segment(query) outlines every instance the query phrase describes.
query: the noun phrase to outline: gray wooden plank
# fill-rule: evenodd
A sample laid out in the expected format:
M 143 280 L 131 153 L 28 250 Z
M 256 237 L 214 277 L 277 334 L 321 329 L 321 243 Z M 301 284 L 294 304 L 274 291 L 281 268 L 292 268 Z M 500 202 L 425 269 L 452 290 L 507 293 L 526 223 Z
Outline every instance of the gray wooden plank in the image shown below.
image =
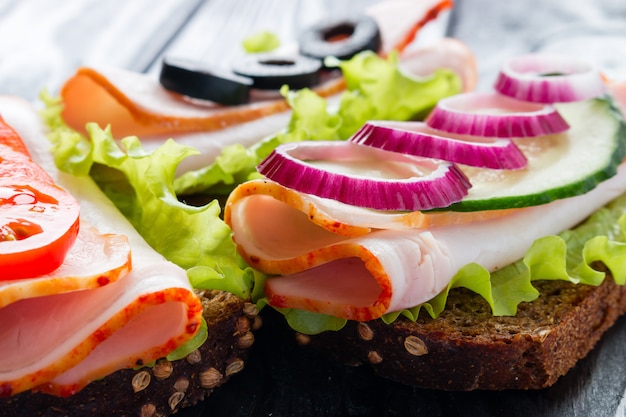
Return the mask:
M 480 72 L 479 89 L 489 89 L 499 67 L 507 58 L 519 54 L 534 51 L 558 52 L 580 55 L 595 62 L 613 76 L 626 80 L 626 3 L 622 0 L 552 0 L 548 1 L 532 0 L 505 2 L 490 0 L 456 0 L 453 22 L 450 28 L 450 35 L 462 39 L 475 53 Z
M 365 7 L 381 0 L 360 0 L 356 3 L 349 0 L 209 0 L 200 7 L 197 12 L 175 39 L 154 63 L 148 72 L 157 72 L 160 68 L 160 58 L 165 55 L 196 60 L 215 67 L 225 66 L 245 53 L 241 44 L 245 38 L 261 31 L 269 31 L 278 36 L 283 47 L 293 42 L 302 30 L 327 16 L 343 14 Z
M 45 0 L 4 0 L 0 5 L 0 93 L 18 95 L 33 100 L 44 86 L 53 91 L 80 65 L 108 65 L 142 71 L 150 66 L 156 56 L 171 40 L 204 0 L 166 0 L 155 2 L 148 0 L 136 0 L 132 1 L 118 0 L 101 1 L 95 0 L 69 0 L 61 2 L 52 2 Z

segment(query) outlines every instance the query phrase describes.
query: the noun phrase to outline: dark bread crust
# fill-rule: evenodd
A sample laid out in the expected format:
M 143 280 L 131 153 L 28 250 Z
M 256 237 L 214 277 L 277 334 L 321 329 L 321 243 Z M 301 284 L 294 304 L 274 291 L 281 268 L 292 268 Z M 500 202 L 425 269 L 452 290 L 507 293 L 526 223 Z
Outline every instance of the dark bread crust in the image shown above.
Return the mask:
M 203 294 L 204 316 L 208 326 L 208 339 L 200 349 L 184 359 L 171 362 L 160 359 L 154 367 L 135 370 L 128 369 L 118 371 L 101 380 L 93 382 L 74 396 L 67 398 L 60 398 L 38 393 L 27 392 L 10 398 L 0 398 L 0 416 L 59 417 L 109 416 L 146 417 L 167 416 L 182 408 L 192 406 L 202 400 L 231 377 L 242 370 L 248 357 L 248 352 L 254 341 L 253 330 L 261 326 L 256 308 L 231 294 L 219 291 L 211 291 Z
M 535 283 L 541 294 L 534 302 L 521 304 L 516 317 L 492 317 L 488 306 L 482 298 L 464 289 L 452 290 L 446 309 L 436 321 L 424 314 L 415 323 L 402 317 L 389 326 L 378 320 L 366 323 L 351 322 L 338 333 L 328 332 L 310 337 L 299 336 L 299 340 L 314 348 L 327 352 L 342 362 L 353 364 L 369 363 L 378 375 L 406 384 L 424 388 L 460 391 L 478 390 L 539 389 L 552 385 L 591 350 L 605 331 L 613 325 L 619 316 L 626 312 L 626 286 L 617 286 L 610 276 L 599 286 L 575 285 L 560 281 L 548 281 Z

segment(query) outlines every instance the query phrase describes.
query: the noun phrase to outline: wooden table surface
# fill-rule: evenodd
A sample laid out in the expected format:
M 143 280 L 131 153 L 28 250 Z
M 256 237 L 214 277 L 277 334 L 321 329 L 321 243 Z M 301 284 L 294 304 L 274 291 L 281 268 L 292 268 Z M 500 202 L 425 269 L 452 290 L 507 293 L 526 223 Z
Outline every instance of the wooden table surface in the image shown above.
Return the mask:
M 259 30 L 271 30 L 283 40 L 292 40 L 301 29 L 327 16 L 360 8 L 377 0 L 133 0 L 66 0 L 59 2 L 44 0 L 0 0 L 0 94 L 15 94 L 36 102 L 38 93 L 44 88 L 54 93 L 79 65 L 102 65 L 122 67 L 140 72 L 157 73 L 164 53 L 213 63 L 226 62 L 242 52 L 240 44 L 244 37 Z M 573 416 L 626 417 L 626 318 L 622 318 L 591 354 L 552 388 L 534 392 L 486 392 L 452 393 L 427 391 L 399 385 L 373 376 L 366 367 L 348 368 L 332 363 L 311 353 L 296 349 L 280 327 L 270 324 L 262 331 L 247 369 L 219 390 L 206 402 L 180 414 L 184 416 L 451 416 Z M 482 0 L 457 0 L 444 32 L 465 41 L 476 54 L 480 72 L 479 89 L 489 89 L 500 64 L 507 57 L 527 51 L 548 50 L 579 54 L 594 60 L 612 76 L 626 78 L 626 2 L 622 0 L 526 0 L 520 1 Z

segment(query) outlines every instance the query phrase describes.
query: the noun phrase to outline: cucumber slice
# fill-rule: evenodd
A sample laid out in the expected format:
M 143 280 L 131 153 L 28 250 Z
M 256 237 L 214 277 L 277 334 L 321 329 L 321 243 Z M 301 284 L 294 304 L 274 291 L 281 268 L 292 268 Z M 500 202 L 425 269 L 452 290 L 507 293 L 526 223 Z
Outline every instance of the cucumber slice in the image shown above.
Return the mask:
M 528 159 L 528 166 L 521 170 L 495 170 L 465 166 L 461 166 L 473 185 L 468 194 L 463 200 L 446 208 L 453 211 L 473 211 L 523 207 L 544 204 L 554 200 L 580 195 L 592 189 L 599 183 L 615 174 L 626 153 L 626 125 L 623 117 L 609 97 L 573 103 L 555 104 L 571 128 L 565 133 L 528 138 L 514 139 Z

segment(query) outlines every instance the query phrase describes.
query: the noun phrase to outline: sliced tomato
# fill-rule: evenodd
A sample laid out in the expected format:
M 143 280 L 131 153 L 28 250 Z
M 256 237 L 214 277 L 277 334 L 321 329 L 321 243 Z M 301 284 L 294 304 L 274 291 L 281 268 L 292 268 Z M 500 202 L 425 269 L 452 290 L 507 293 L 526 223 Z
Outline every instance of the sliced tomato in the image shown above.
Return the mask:
M 17 132 L 0 119 L 0 280 L 5 280 L 36 277 L 51 272 L 62 264 L 67 253 L 74 243 L 78 234 L 80 205 L 73 196 L 55 184 L 48 174 L 31 159 L 27 149 Z

